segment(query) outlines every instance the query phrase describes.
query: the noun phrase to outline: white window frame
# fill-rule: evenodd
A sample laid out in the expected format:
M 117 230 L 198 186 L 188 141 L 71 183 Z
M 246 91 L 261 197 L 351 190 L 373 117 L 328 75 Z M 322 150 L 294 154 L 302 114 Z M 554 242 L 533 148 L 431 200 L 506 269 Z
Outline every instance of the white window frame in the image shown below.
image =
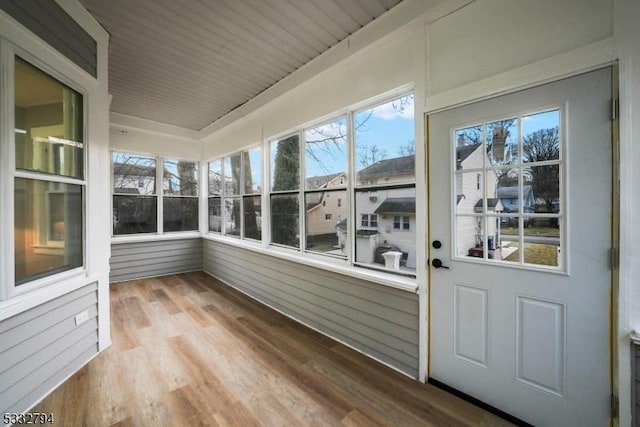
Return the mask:
M 200 236 L 201 213 L 200 204 L 200 200 L 203 193 L 202 188 L 202 172 L 201 174 L 202 163 L 198 160 L 172 156 L 162 156 L 151 153 L 147 153 L 128 150 L 114 149 L 110 149 L 110 223 L 111 229 L 110 233 L 112 241 L 116 243 L 121 242 L 148 240 L 174 236 L 179 237 Z M 114 166 L 113 153 L 121 153 L 147 157 L 154 159 L 156 163 L 155 180 L 155 193 L 152 195 L 145 195 L 156 197 L 156 220 L 157 224 L 156 231 L 147 233 L 114 234 L 113 213 L 113 198 L 117 195 L 128 195 L 126 194 L 116 193 L 114 187 Z M 196 164 L 198 168 L 198 172 L 196 176 L 198 187 L 198 196 L 165 196 L 168 197 L 188 197 L 198 199 L 198 217 L 196 229 L 183 231 L 164 231 L 163 216 L 163 207 L 164 193 L 163 180 L 164 160 L 170 160 L 190 162 Z
M 207 225 L 206 229 L 208 234 L 224 236 L 234 239 L 259 243 L 265 240 L 265 224 L 263 216 L 265 199 L 265 193 L 264 174 L 265 170 L 264 159 L 264 148 L 263 144 L 259 143 L 244 148 L 238 151 L 219 157 L 217 157 L 206 162 L 207 170 L 207 189 L 206 193 L 207 207 Z M 247 153 L 260 147 L 262 191 L 247 193 L 245 186 L 245 160 L 244 153 Z M 261 239 L 259 240 L 245 236 L 245 221 L 244 217 L 245 213 L 245 199 L 256 197 L 260 197 L 261 205 Z M 225 166 L 226 160 L 234 156 L 240 156 L 240 172 L 239 193 L 228 196 L 225 194 L 227 183 L 225 178 L 226 174 Z M 226 233 L 227 214 L 226 213 L 226 200 L 240 200 L 240 227 L 239 234 Z M 221 162 L 221 173 L 222 179 L 220 191 L 220 196 L 209 195 L 209 182 L 208 178 L 209 164 L 215 161 Z M 208 201 L 212 198 L 216 198 L 220 199 L 220 207 L 221 227 L 220 232 L 210 230 L 208 222 L 209 214 L 209 206 Z
M 54 287 L 62 282 L 84 283 L 88 277 L 87 210 L 87 195 L 89 170 L 88 165 L 89 150 L 87 126 L 89 115 L 90 98 L 92 95 L 91 84 L 84 75 L 68 63 L 67 59 L 58 54 L 47 51 L 45 55 L 37 57 L 26 50 L 17 46 L 0 35 L 0 68 L 2 76 L 0 98 L 0 173 L 2 177 L 2 186 L 0 193 L 0 207 L 3 214 L 0 220 L 0 235 L 5 244 L 0 245 L 0 307 L 21 295 L 42 290 L 52 295 L 58 294 L 63 287 Z M 79 93 L 83 100 L 83 179 L 59 175 L 41 174 L 37 172 L 17 169 L 15 149 L 15 63 L 17 57 L 63 84 Z M 14 195 L 16 178 L 79 185 L 82 189 L 83 204 L 82 221 L 83 233 L 82 266 L 35 279 L 16 285 L 15 280 L 15 232 Z
M 224 235 L 224 232 L 209 231 L 208 223 L 204 237 L 213 240 L 220 240 L 232 245 L 335 271 L 342 271 L 351 275 L 402 289 L 416 290 L 416 277 L 420 274 L 417 268 L 414 272 L 390 270 L 381 266 L 358 263 L 355 260 L 355 231 L 362 218 L 356 218 L 355 203 L 355 196 L 358 191 L 374 191 L 378 189 L 413 188 L 417 190 L 419 165 L 417 159 L 415 167 L 415 178 L 411 181 L 390 185 L 367 184 L 356 187 L 356 174 L 355 142 L 353 125 L 354 115 L 362 111 L 371 109 L 397 99 L 417 93 L 412 86 L 406 86 L 383 95 L 333 113 L 308 123 L 263 139 L 262 144 L 263 163 L 262 216 L 262 241 L 258 242 Z M 336 120 L 346 116 L 347 120 L 347 179 L 344 186 L 337 187 L 334 191 L 346 191 L 346 201 L 341 199 L 341 204 L 347 203 L 347 215 L 349 231 L 347 235 L 347 257 L 339 256 L 306 250 L 306 213 L 304 201 L 306 180 L 304 131 Z M 299 190 L 271 191 L 271 144 L 295 135 L 298 135 L 299 163 Z M 295 194 L 298 200 L 299 230 L 298 248 L 271 242 L 271 196 L 279 194 Z M 416 127 L 420 122 L 418 115 L 422 114 L 418 108 L 414 112 L 414 122 Z M 208 172 L 208 162 L 222 160 L 226 156 L 217 156 L 207 161 Z M 207 189 L 206 201 L 208 217 L 208 199 L 215 196 L 209 196 Z M 223 196 L 221 198 L 222 214 L 225 215 Z M 373 228 L 379 227 L 380 215 L 368 214 L 377 216 L 378 222 Z M 421 243 L 416 238 L 416 251 Z M 416 160 L 419 151 L 416 147 Z M 235 151 L 227 155 L 238 153 Z

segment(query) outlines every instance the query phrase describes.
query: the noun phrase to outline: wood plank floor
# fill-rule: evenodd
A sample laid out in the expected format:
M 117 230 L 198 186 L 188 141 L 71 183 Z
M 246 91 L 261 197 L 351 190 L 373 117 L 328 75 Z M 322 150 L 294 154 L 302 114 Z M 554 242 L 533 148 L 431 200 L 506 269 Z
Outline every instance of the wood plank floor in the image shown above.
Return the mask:
M 98 356 L 40 403 L 33 411 L 53 412 L 57 425 L 70 426 L 256 426 L 372 426 L 381 425 L 404 426 L 498 426 L 510 424 L 437 388 L 414 381 L 260 304 L 203 273 L 189 273 L 111 285 L 112 347 Z

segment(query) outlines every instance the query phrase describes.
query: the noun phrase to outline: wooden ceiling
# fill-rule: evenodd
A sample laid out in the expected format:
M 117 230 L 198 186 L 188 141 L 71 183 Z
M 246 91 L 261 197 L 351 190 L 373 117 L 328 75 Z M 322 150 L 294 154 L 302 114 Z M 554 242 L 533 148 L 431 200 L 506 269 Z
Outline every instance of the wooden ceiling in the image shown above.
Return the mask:
M 114 96 L 110 111 L 194 130 L 200 130 L 246 102 L 398 4 L 401 0 L 151 0 L 146 1 L 116 0 L 79 0 L 110 34 L 109 79 L 110 93 Z

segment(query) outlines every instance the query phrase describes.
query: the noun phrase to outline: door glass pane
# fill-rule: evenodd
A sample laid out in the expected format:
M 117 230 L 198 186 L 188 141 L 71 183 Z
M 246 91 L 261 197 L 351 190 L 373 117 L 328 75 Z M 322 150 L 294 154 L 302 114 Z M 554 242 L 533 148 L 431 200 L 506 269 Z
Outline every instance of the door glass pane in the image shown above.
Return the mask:
M 249 194 L 260 193 L 262 188 L 261 184 L 262 178 L 262 151 L 261 147 L 257 147 L 243 152 L 244 160 L 243 164 L 244 170 L 244 178 L 245 182 L 244 189 L 244 194 Z
M 524 186 L 523 189 L 523 207 L 525 207 L 525 213 L 560 213 L 560 168 L 558 164 L 550 164 L 552 165 L 534 166 L 527 167 L 523 171 Z
M 223 179 L 222 174 L 222 159 L 218 159 L 213 161 L 209 162 L 208 178 L 209 182 L 209 196 L 220 196 L 222 191 L 222 183 Z
M 339 200 L 346 200 L 347 196 L 347 191 L 310 192 L 305 195 L 306 217 L 306 249 L 311 251 L 331 254 L 341 256 L 346 256 L 346 247 L 341 247 L 340 242 L 340 234 L 344 234 L 342 237 L 342 243 L 346 242 L 346 234 L 348 230 L 346 226 L 346 221 L 348 214 L 346 203 L 339 203 Z
M 494 167 L 498 166 L 518 164 L 518 122 L 517 118 L 510 118 L 488 123 L 486 126 L 487 150 L 488 158 L 490 165 Z
M 560 147 L 561 147 L 559 130 L 560 124 L 560 110 L 554 110 L 552 111 L 533 114 L 523 117 L 522 158 L 522 162 L 536 162 L 554 160 L 560 159 Z
M 142 233 L 155 233 L 157 230 L 157 200 L 155 196 L 135 196 L 113 195 L 113 234 L 116 235 Z
M 524 219 L 524 263 L 529 264 L 558 267 L 562 265 L 559 219 L 556 217 L 550 217 L 526 216 Z
M 299 137 L 297 134 L 271 143 L 271 181 L 272 191 L 280 191 L 295 190 L 299 189 L 300 185 L 299 160 L 300 162 L 299 149 Z
M 468 169 L 474 169 L 483 168 L 484 166 L 481 148 L 484 140 L 482 126 L 474 126 L 467 128 L 459 129 L 455 131 L 454 135 L 456 171 L 460 171 Z
M 394 270 L 415 272 L 416 231 L 415 224 L 415 188 L 378 189 L 373 191 L 356 191 L 356 216 L 359 220 L 356 229 L 356 262 Z M 394 223 L 397 216 L 401 217 L 401 224 L 407 222 L 409 226 L 394 227 Z M 395 252 L 397 256 L 390 254 L 385 259 L 384 252 Z
M 19 285 L 34 279 L 47 276 L 83 265 L 83 200 L 82 187 L 77 185 L 50 182 L 30 179 L 16 178 L 14 191 L 15 213 L 14 235 L 15 239 L 15 284 Z
M 113 180 L 114 186 L 113 191 L 117 194 L 131 194 L 150 195 L 155 194 L 156 166 L 155 158 L 124 153 L 114 152 L 112 156 L 113 164 Z
M 380 185 L 407 182 L 413 182 L 415 178 L 415 138 L 414 115 L 414 95 L 410 94 L 354 114 L 355 147 L 357 178 L 357 185 Z
M 295 247 L 299 247 L 299 215 L 298 194 L 278 194 L 271 196 L 271 242 L 277 244 Z
M 16 168 L 83 179 L 84 115 L 82 95 L 24 61 L 16 57 L 15 68 L 15 128 Z
M 221 198 L 217 197 L 208 198 L 209 227 L 209 231 L 216 232 L 221 232 L 222 217 L 221 202 Z
M 455 210 L 456 214 L 465 214 L 465 215 L 484 212 L 483 202 L 484 190 L 484 182 L 485 176 L 484 171 L 479 170 L 474 172 L 460 173 L 455 173 L 455 185 L 456 191 Z
M 515 216 L 504 216 L 499 218 L 498 217 L 497 227 L 494 259 L 507 262 L 520 263 L 520 230 L 519 217 Z
M 198 163 L 189 161 L 167 159 L 164 161 L 163 182 L 163 190 L 165 195 L 198 196 Z
M 165 232 L 184 231 L 194 231 L 198 230 L 198 198 L 192 197 L 164 197 L 163 202 L 163 229 Z
M 468 256 L 482 258 L 484 257 L 483 246 L 484 232 L 483 217 L 481 216 L 461 215 L 456 217 L 455 222 L 456 226 L 455 235 L 456 239 L 455 244 L 455 252 L 457 256 L 464 257 Z
M 346 186 L 347 156 L 347 121 L 344 117 L 315 128 L 305 130 L 305 147 L 306 189 L 314 189 L 341 186 Z
M 244 237 L 247 238 L 257 240 L 261 240 L 261 231 L 262 227 L 261 214 L 261 196 L 251 196 L 243 198 L 244 204 Z

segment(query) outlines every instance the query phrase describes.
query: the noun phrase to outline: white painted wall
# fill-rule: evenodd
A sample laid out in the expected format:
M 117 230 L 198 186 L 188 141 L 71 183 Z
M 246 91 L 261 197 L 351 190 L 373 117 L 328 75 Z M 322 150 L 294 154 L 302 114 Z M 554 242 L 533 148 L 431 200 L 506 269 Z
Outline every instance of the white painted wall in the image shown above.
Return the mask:
M 133 152 L 139 154 L 145 154 L 162 156 L 188 160 L 199 160 L 202 155 L 202 142 L 181 137 L 124 126 L 112 123 L 110 129 L 110 149 L 116 151 Z

